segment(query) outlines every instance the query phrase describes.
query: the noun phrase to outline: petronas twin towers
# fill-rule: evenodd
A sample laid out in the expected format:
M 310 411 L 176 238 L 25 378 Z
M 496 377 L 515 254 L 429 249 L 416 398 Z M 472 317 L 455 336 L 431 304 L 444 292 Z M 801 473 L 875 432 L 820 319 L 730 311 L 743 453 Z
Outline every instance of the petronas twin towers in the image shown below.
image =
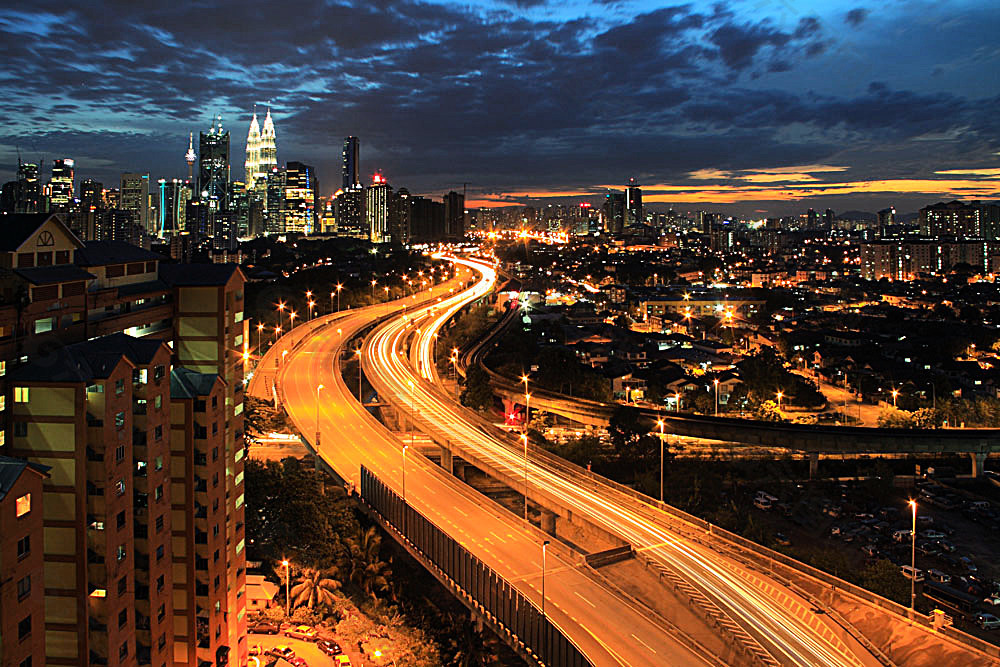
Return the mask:
M 262 130 L 259 125 L 255 111 L 250 125 L 246 148 L 246 184 L 248 189 L 266 187 L 266 180 L 272 168 L 277 166 L 275 130 L 270 111 L 268 108 Z

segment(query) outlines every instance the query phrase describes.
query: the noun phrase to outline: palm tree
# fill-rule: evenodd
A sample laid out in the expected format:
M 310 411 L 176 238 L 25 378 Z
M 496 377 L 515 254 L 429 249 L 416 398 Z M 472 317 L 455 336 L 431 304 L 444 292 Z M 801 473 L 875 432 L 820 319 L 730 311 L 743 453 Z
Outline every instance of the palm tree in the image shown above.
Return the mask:
M 359 531 L 358 535 L 347 540 L 347 566 L 350 581 L 367 596 L 376 598 L 376 592 L 391 591 L 390 579 L 391 571 L 388 564 L 379 558 L 381 539 L 373 525 L 366 531 Z
M 330 577 L 331 572 L 327 570 L 308 568 L 303 568 L 297 579 L 297 584 L 291 588 L 292 603 L 296 608 L 305 604 L 310 610 L 319 605 L 332 605 L 334 598 L 334 594 L 341 586 L 340 582 Z

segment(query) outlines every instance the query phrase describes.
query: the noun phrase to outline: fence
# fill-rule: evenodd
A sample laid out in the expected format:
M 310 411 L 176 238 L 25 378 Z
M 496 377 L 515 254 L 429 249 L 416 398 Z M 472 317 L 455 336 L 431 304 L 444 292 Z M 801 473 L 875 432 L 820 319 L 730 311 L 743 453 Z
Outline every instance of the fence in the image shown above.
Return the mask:
M 401 498 L 366 467 L 362 466 L 360 480 L 362 500 L 405 538 L 415 550 L 428 560 L 480 607 L 496 623 L 503 627 L 538 663 L 547 667 L 591 667 L 592 663 L 581 652 L 533 603 L 502 577 Z

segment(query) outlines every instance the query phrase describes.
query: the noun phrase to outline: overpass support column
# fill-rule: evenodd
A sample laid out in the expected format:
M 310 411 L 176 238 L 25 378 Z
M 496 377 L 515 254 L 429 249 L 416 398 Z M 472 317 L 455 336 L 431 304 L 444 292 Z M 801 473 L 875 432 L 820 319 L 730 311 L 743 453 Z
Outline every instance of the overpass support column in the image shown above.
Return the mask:
M 543 509 L 541 511 L 540 525 L 542 530 L 547 534 L 555 536 L 556 534 L 556 525 L 557 515 L 549 510 Z
M 450 474 L 454 474 L 454 466 L 452 453 L 448 447 L 444 446 L 440 447 L 441 457 L 441 467 Z
M 809 456 L 809 479 L 815 479 L 818 473 L 819 453 L 817 452 L 810 452 L 808 456 Z
M 972 477 L 977 478 L 983 474 L 985 462 L 988 453 L 982 452 L 971 452 L 970 456 L 972 460 Z

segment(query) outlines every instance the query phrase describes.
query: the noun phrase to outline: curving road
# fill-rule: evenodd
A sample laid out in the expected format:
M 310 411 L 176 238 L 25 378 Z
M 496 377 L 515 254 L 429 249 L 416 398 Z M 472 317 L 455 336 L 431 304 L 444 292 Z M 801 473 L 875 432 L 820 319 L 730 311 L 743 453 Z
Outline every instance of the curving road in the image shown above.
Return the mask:
M 651 506 L 642 507 L 640 503 L 626 504 L 591 481 L 575 478 L 565 469 L 558 469 L 534 460 L 528 462 L 529 495 L 551 497 L 608 531 L 620 536 L 654 561 L 662 563 L 706 595 L 765 650 L 775 662 L 785 665 L 875 665 L 873 657 L 851 639 L 841 639 L 842 633 L 824 617 L 813 613 L 806 601 L 787 590 L 698 543 L 687 539 L 681 531 L 671 528 L 669 519 Z M 455 311 L 488 291 L 496 274 L 492 267 L 482 262 L 454 260 L 482 272 L 483 278 L 477 286 L 431 309 L 412 312 L 408 319 L 396 318 L 378 327 L 367 339 L 363 360 L 367 376 L 389 402 L 402 408 L 414 404 L 419 420 L 433 429 L 443 431 L 496 470 L 515 480 L 522 478 L 526 462 L 520 449 L 485 432 L 428 382 L 436 377 L 433 359 L 434 334 Z M 411 339 L 412 367 L 405 357 L 406 342 Z M 551 603 L 553 609 L 567 614 L 560 601 Z M 629 656 L 630 660 L 642 653 L 638 651 Z
M 303 434 L 321 433 L 317 453 L 343 477 L 357 482 L 362 463 L 401 494 L 405 485 L 406 499 L 432 521 L 444 529 L 537 604 L 541 605 L 542 559 L 541 542 L 545 535 L 516 519 L 422 457 L 411 454 L 404 460 L 403 442 L 363 409 L 343 380 L 339 370 L 342 342 L 386 312 L 382 306 L 345 313 L 319 320 L 287 356 L 277 376 L 278 391 L 292 420 Z M 720 665 L 724 662 L 690 647 L 652 620 L 647 612 L 623 599 L 582 572 L 555 543 L 548 550 L 545 584 L 548 617 L 597 665 L 663 666 Z M 439 288 L 437 295 L 421 309 L 426 312 L 441 312 L 461 301 Z M 483 294 L 489 288 L 481 281 L 461 298 Z M 402 316 L 389 321 L 404 322 Z M 256 390 L 268 384 L 262 380 Z

